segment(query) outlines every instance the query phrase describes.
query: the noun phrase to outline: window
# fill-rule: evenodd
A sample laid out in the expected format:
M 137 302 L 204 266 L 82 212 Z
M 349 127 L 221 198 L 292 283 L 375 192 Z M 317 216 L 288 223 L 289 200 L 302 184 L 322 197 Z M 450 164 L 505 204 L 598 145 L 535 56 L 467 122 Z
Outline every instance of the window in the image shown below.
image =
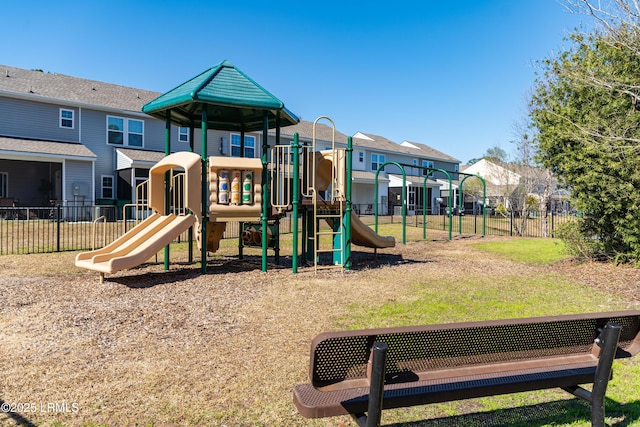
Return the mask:
M 59 126 L 62 128 L 74 129 L 74 110 L 64 109 L 61 108 L 60 111 Z
M 178 141 L 181 142 L 185 143 L 189 143 L 189 136 L 190 132 L 189 131 L 190 129 L 186 127 L 179 127 L 178 132 Z
M 123 145 L 124 137 L 124 119 L 115 117 L 107 117 L 108 131 L 108 143 L 110 144 Z
M 149 176 L 149 169 L 135 168 L 134 177 L 135 198 L 136 203 L 148 203 L 148 194 L 149 190 L 148 186 L 139 186 L 143 183 L 148 180 Z
M 255 158 L 255 151 L 256 137 L 249 135 L 245 135 L 244 140 L 244 156 L 240 155 L 240 134 L 231 134 L 231 156 L 238 157 Z
M 381 154 L 377 154 L 373 153 L 371 155 L 371 169 L 375 171 L 377 171 L 380 166 L 385 163 L 385 156 Z
M 101 175 L 101 194 L 102 198 L 107 199 L 114 199 L 114 177 L 109 175 Z
M 358 154 L 359 158 L 359 162 L 362 163 L 364 162 L 364 152 L 359 152 Z
M 8 173 L 6 172 L 0 172 L 0 198 L 7 198 L 8 196 Z
M 455 164 L 454 167 L 454 171 L 457 172 L 459 171 L 459 164 Z
M 413 166 L 417 166 L 418 165 L 418 161 L 417 159 L 413 159 Z
M 434 166 L 434 161 L 422 160 L 421 165 L 423 169 L 423 175 L 427 175 L 430 171 L 426 168 L 433 168 Z
M 128 126 L 128 146 L 143 147 L 143 121 L 137 120 L 133 120 L 129 119 L 131 120 L 127 120 Z
M 132 119 L 127 119 L 111 116 L 107 116 L 108 144 L 133 146 L 134 147 L 142 147 L 144 140 L 144 121 Z

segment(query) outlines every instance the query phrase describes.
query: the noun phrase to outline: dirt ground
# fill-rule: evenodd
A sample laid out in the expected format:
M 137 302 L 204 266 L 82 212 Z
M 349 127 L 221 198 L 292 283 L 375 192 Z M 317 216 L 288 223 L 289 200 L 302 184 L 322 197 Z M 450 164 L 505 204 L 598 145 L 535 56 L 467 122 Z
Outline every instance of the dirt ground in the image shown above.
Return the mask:
M 358 249 L 354 254 L 354 271 L 323 270 L 316 273 L 308 266 L 293 276 L 284 256 L 284 266 L 269 265 L 269 272 L 261 273 L 259 256 L 251 255 L 242 260 L 218 255 L 209 262 L 207 275 L 200 274 L 200 267 L 176 261 L 166 273 L 158 263 L 110 275 L 104 283 L 99 283 L 97 274 L 73 267 L 74 253 L 6 256 L 0 257 L 0 402 L 5 410 L 0 413 L 0 425 L 220 425 L 351 425 L 349 418 L 317 421 L 305 420 L 296 413 L 291 397 L 292 385 L 306 381 L 309 343 L 316 334 L 334 328 L 336 320 L 348 315 L 349 306 L 366 298 L 373 304 L 393 301 L 398 293 L 408 290 L 419 276 L 450 277 L 452 271 L 481 275 L 504 274 L 515 269 L 534 272 L 550 268 L 513 263 L 469 247 L 481 237 L 461 238 L 448 242 L 442 233 L 425 242 L 408 243 L 375 255 L 371 249 Z M 553 266 L 553 271 L 580 282 L 626 298 L 629 308 L 640 308 L 640 269 L 598 264 L 578 264 L 568 261 Z M 486 237 L 483 241 L 502 239 Z

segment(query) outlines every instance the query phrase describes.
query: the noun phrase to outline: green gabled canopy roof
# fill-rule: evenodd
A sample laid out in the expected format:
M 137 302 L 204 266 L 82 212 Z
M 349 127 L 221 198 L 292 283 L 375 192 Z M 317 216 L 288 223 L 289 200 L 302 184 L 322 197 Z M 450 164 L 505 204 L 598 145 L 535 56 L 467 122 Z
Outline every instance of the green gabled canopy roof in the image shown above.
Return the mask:
M 165 120 L 169 111 L 171 111 L 171 121 L 180 126 L 200 126 L 202 121 L 202 108 L 207 110 L 207 126 L 212 129 L 238 131 L 255 131 L 263 129 L 263 122 L 265 111 L 269 120 L 269 128 L 276 127 L 276 117 L 280 115 L 280 127 L 299 123 L 299 118 L 285 108 L 284 103 L 278 99 L 229 62 L 225 60 L 143 106 L 142 111 L 152 116 Z

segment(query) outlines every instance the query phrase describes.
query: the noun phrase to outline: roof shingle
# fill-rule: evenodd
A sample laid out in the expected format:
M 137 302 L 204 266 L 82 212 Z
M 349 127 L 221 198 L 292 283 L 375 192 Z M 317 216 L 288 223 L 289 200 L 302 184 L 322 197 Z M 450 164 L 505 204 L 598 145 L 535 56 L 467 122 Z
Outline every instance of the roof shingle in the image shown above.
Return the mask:
M 0 136 L 0 152 L 15 152 L 15 154 L 28 153 L 41 154 L 65 157 L 80 157 L 97 159 L 96 155 L 84 145 L 79 143 L 65 143 L 52 141 L 36 140 L 17 138 L 4 137 Z
M 158 96 L 160 93 L 107 83 L 54 73 L 35 71 L 0 65 L 0 92 L 4 91 L 21 96 L 37 96 L 56 99 L 75 104 L 82 104 L 96 106 L 101 106 L 130 111 L 140 112 L 143 105 Z

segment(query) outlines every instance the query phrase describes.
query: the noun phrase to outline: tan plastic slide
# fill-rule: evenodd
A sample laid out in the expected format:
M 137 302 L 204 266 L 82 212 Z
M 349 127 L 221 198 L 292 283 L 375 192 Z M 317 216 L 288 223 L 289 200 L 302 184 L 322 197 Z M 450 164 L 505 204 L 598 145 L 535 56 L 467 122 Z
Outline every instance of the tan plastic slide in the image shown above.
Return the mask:
M 374 248 L 386 248 L 395 246 L 395 238 L 392 236 L 382 236 L 377 233 L 360 219 L 356 214 L 352 212 L 351 217 L 351 239 L 354 244 L 365 247 Z M 316 156 L 316 177 L 315 184 L 317 190 L 324 191 L 327 189 L 332 180 L 333 155 L 331 150 L 320 152 L 320 155 Z
M 179 235 L 200 221 L 198 214 L 201 210 L 200 192 L 201 188 L 201 165 L 200 156 L 194 153 L 186 152 L 178 152 L 165 157 L 150 169 L 149 186 L 149 205 L 154 210 L 153 214 L 110 244 L 100 249 L 78 254 L 75 260 L 76 266 L 100 272 L 102 278 L 104 273 L 112 273 L 139 265 L 151 258 L 163 248 L 169 244 Z M 184 169 L 186 176 L 184 182 L 185 187 L 183 192 L 184 206 L 197 214 L 177 215 L 173 214 L 163 215 L 157 212 L 164 210 L 164 173 L 176 167 Z
M 195 215 L 162 215 L 155 213 L 149 217 L 109 245 L 97 250 L 78 254 L 75 261 L 76 266 L 104 273 L 112 273 L 139 265 L 152 257 L 164 247 L 169 244 L 180 234 L 196 223 Z

